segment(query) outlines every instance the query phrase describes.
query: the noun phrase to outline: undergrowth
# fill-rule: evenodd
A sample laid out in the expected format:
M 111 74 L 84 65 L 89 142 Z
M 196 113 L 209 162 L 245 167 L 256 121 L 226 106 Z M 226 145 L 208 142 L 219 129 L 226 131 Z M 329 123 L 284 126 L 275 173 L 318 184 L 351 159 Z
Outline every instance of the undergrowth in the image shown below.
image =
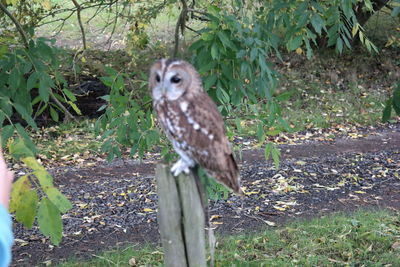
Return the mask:
M 275 229 L 270 228 L 260 233 L 229 236 L 219 236 L 216 251 L 216 266 L 400 266 L 400 216 L 383 210 L 377 211 L 363 210 L 350 215 L 341 213 L 333 214 L 310 220 L 298 220 Z M 61 267 L 88 266 L 162 266 L 163 253 L 161 248 L 148 245 L 143 247 L 133 246 L 122 249 L 117 249 L 94 256 L 87 261 L 72 259 L 56 266 Z

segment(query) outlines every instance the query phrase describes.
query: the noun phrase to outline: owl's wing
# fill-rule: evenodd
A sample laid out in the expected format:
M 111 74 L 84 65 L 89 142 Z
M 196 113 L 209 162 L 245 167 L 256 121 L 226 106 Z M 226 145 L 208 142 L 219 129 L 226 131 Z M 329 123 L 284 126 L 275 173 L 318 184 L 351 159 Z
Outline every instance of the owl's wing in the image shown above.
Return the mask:
M 176 140 L 186 143 L 188 152 L 195 160 L 221 183 L 232 189 L 235 193 L 241 193 L 238 167 L 236 163 L 228 140 L 225 133 L 224 124 L 223 120 L 215 104 L 205 92 L 198 93 L 191 99 L 181 99 L 178 104 L 181 116 L 180 115 L 179 126 L 185 129 L 185 133 Z

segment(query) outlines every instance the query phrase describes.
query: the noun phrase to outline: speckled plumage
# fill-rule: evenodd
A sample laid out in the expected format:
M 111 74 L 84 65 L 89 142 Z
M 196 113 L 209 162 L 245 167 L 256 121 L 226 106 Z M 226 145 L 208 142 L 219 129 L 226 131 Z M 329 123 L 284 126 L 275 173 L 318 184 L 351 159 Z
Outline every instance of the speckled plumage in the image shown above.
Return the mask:
M 168 60 L 162 59 L 154 64 L 150 71 L 149 85 L 152 91 L 153 104 L 158 116 L 159 123 L 181 158 L 172 168 L 173 175 L 178 175 L 181 171 L 188 172 L 189 168 L 197 164 L 203 167 L 211 176 L 215 177 L 217 181 L 225 185 L 237 193 L 241 194 L 239 172 L 228 140 L 225 133 L 223 120 L 215 104 L 203 89 L 200 78 L 193 66 L 186 62 L 181 60 Z

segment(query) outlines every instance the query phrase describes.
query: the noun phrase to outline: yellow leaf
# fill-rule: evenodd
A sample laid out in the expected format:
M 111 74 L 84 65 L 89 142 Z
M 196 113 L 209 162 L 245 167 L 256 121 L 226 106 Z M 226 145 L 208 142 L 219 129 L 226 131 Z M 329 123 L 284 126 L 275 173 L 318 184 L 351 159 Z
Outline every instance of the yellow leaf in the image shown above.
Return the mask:
M 23 199 L 22 198 L 25 192 L 29 191 L 31 188 L 31 184 L 29 180 L 27 175 L 25 175 L 20 177 L 17 181 L 13 183 L 11 195 L 11 200 L 9 209 L 11 213 L 17 211 Z M 0 177 L 0 178 L 4 178 L 2 177 Z
M 300 161 L 296 161 L 295 164 L 298 165 L 303 166 L 307 164 L 305 161 L 304 161 L 298 160 Z
M 47 1 L 42 1 L 42 3 L 41 3 L 44 9 L 49 10 L 53 9 L 52 8 L 52 5 L 50 0 L 45 0 Z
M 287 209 L 279 206 L 273 206 L 274 208 L 280 211 L 284 211 Z
M 6 0 L 6 3 L 9 5 L 10 4 L 15 6 L 19 1 L 20 0 Z
M 35 171 L 44 171 L 45 169 L 44 167 L 39 164 L 37 160 L 33 157 L 26 157 L 21 159 L 28 167 Z
M 296 53 L 299 55 L 303 54 L 303 51 L 300 47 L 296 49 Z
M 144 208 L 143 211 L 146 212 L 153 212 L 154 210 L 150 208 Z
M 259 194 L 260 191 L 253 191 L 249 192 L 246 192 L 245 195 L 248 195 Z
M 360 194 L 365 194 L 367 192 L 363 191 L 354 191 L 355 193 Z
M 358 24 L 356 24 L 352 29 L 352 36 L 354 37 L 357 33 L 359 29 L 358 26 Z
M 221 218 L 223 216 L 219 215 L 213 215 L 210 217 L 210 221 L 214 220 L 215 219 Z

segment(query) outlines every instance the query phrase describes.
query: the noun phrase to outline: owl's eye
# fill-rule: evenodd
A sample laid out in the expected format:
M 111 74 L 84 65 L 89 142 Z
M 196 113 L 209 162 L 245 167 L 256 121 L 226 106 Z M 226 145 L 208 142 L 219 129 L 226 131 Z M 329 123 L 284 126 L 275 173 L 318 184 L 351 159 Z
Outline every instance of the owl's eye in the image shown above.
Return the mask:
M 156 75 L 156 81 L 159 82 L 160 82 L 160 77 L 157 73 Z
M 177 76 L 173 76 L 170 81 L 172 82 L 170 83 L 179 83 L 181 80 L 182 79 Z

